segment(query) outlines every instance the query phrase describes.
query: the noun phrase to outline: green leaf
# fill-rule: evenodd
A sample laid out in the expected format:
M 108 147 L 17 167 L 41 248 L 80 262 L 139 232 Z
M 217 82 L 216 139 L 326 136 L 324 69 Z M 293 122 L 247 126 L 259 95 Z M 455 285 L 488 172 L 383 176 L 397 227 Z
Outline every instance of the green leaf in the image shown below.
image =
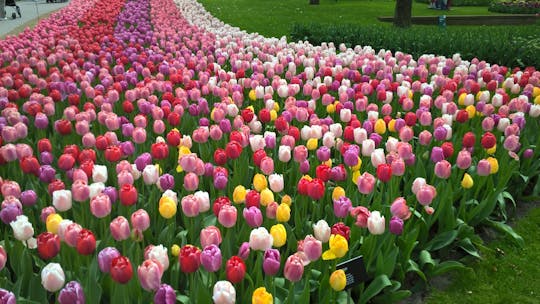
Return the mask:
M 432 258 L 430 252 L 426 250 L 424 250 L 420 252 L 419 258 L 420 266 L 424 269 L 426 265 L 430 265 L 432 267 L 436 265 L 436 263 Z
M 366 303 L 371 299 L 377 295 L 385 288 L 392 285 L 391 281 L 389 280 L 388 276 L 384 275 L 380 275 L 373 280 L 360 296 L 359 303 Z
M 444 262 L 439 264 L 435 266 L 433 270 L 431 271 L 430 275 L 435 276 L 437 276 L 445 273 L 449 271 L 454 270 L 465 269 L 466 267 L 461 263 L 457 261 L 446 261 Z
M 425 249 L 428 250 L 438 250 L 447 246 L 453 242 L 457 236 L 459 231 L 455 230 L 451 230 L 451 231 L 444 232 L 440 234 L 439 234 L 426 245 Z
M 524 242 L 523 238 L 512 229 L 512 227 L 508 226 L 508 225 L 501 222 L 500 222 L 487 219 L 483 223 L 509 236 L 511 239 L 517 246 L 522 247 L 524 246 Z
M 43 287 L 42 288 L 40 275 L 34 274 L 32 278 L 29 283 L 30 288 L 29 291 L 29 299 L 31 300 L 35 300 L 36 302 L 47 303 L 46 298 L 47 298 L 47 294 L 44 288 Z
M 190 298 L 188 296 L 184 295 L 179 295 L 175 298 L 181 303 L 186 304 L 190 303 Z
M 471 255 L 477 258 L 481 259 L 481 258 L 476 247 L 474 245 L 469 238 L 465 238 L 465 239 L 460 240 L 457 245 L 466 252 Z

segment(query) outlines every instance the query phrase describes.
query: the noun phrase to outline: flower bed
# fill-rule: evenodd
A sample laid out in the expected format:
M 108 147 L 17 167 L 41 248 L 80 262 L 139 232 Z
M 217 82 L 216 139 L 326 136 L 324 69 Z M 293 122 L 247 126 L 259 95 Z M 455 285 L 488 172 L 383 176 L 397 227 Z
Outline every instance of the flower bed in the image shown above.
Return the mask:
M 520 1 L 494 1 L 490 3 L 488 10 L 494 12 L 516 14 L 536 14 L 540 13 L 540 1 L 529 1 L 524 0 Z
M 73 0 L 66 8 L 19 35 L 0 42 L 0 188 L 3 200 L 0 212 L 0 297 L 1 301 L 79 303 L 148 302 L 163 303 L 258 303 L 354 301 L 365 303 L 374 298 L 393 303 L 411 294 L 402 284 L 411 275 L 421 280 L 464 266 L 446 257 L 451 249 L 478 256 L 476 247 L 481 241 L 474 231 L 477 225 L 489 225 L 512 236 L 519 245 L 523 240 L 504 224 L 506 204 L 525 191 L 534 197 L 540 163 L 538 159 L 540 100 L 539 72 L 532 68 L 520 70 L 479 61 L 423 55 L 416 58 L 408 54 L 326 43 L 317 46 L 247 33 L 220 22 L 191 0 L 106 0 Z M 355 261 L 356 285 L 341 264 L 361 256 L 362 262 Z

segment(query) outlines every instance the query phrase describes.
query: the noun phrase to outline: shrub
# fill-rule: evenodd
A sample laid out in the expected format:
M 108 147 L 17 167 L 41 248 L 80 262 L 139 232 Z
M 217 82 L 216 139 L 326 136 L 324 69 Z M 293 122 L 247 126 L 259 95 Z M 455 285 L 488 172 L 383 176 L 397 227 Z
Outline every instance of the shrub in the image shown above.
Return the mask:
M 456 6 L 489 6 L 492 2 L 492 0 L 451 0 L 451 7 Z M 416 0 L 416 2 L 428 4 L 432 1 L 430 0 Z
M 349 47 L 356 45 L 369 45 L 375 49 L 385 49 L 393 51 L 401 51 L 418 57 L 424 54 L 434 54 L 449 57 L 456 53 L 460 53 L 463 59 L 468 60 L 475 58 L 494 64 L 509 66 L 537 66 L 540 62 L 540 52 L 538 52 L 539 39 L 533 35 L 530 26 L 494 27 L 449 27 L 444 30 L 435 30 L 431 27 L 417 26 L 406 29 L 399 29 L 384 25 L 350 25 L 294 24 L 291 34 L 291 40 L 307 40 L 316 45 L 325 42 L 344 43 Z

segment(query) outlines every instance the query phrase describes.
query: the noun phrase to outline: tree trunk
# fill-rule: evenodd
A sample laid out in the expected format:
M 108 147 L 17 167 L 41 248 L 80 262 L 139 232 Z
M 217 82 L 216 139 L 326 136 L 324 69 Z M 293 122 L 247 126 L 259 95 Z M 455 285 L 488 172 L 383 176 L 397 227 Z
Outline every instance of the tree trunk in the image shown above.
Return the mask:
M 319 0 L 309 0 L 309 4 L 314 5 L 318 5 L 319 4 Z
M 395 12 L 394 17 L 394 26 L 403 28 L 410 27 L 411 25 L 412 0 L 396 0 Z

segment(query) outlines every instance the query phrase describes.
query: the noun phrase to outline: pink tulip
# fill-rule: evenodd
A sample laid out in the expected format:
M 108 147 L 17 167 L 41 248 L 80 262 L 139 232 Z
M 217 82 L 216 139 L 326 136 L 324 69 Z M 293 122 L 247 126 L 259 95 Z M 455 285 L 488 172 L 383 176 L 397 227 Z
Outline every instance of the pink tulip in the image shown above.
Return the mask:
M 128 220 L 124 217 L 123 216 L 119 216 L 110 222 L 110 230 L 111 234 L 116 241 L 120 241 L 128 239 L 131 233 L 129 224 Z
M 214 244 L 218 246 L 220 245 L 222 241 L 221 234 L 219 228 L 218 228 L 214 226 L 208 226 L 201 230 L 200 235 L 200 237 L 201 247 L 204 248 L 212 244 Z M 231 205 L 226 205 L 229 206 Z

